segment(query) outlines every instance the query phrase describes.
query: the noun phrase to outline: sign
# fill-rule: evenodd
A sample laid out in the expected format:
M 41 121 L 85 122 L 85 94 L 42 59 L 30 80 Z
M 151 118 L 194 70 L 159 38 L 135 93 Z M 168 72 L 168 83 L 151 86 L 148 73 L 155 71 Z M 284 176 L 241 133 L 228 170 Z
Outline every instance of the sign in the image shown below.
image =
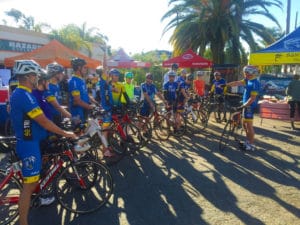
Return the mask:
M 5 51 L 22 52 L 30 52 L 34 50 L 43 46 L 44 45 L 33 43 L 23 42 L 19 41 L 7 40 L 0 39 L 0 51 Z

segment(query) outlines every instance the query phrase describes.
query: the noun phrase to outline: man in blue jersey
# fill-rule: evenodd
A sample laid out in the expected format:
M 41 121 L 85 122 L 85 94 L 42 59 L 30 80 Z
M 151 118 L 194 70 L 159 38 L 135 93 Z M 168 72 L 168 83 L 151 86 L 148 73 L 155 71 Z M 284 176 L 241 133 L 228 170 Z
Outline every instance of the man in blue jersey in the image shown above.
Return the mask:
M 70 79 L 68 83 L 69 93 L 69 99 L 70 111 L 72 115 L 73 118 L 79 118 L 83 122 L 87 121 L 88 111 L 94 108 L 94 106 L 92 103 L 96 104 L 96 102 L 93 98 L 89 96 L 84 77 L 87 75 L 88 69 L 87 64 L 85 60 L 80 58 L 75 58 L 71 60 L 71 64 L 74 72 L 71 79 Z
M 234 86 L 244 86 L 243 102 L 243 106 L 239 107 L 243 109 L 243 126 L 245 130 L 246 134 L 246 140 L 244 144 L 244 149 L 250 151 L 254 151 L 255 149 L 254 142 L 255 130 L 254 132 L 253 121 L 255 108 L 257 107 L 258 99 L 260 88 L 260 83 L 257 77 L 259 74 L 259 72 L 257 68 L 253 66 L 249 65 L 248 65 L 243 68 L 244 78 L 243 80 L 227 83 L 227 86 L 233 87 Z
M 147 73 L 146 76 L 146 80 L 145 82 L 141 84 L 142 96 L 144 97 L 142 97 L 144 101 L 140 111 L 140 115 L 146 117 L 148 117 L 150 114 L 150 110 L 155 111 L 155 103 L 154 99 L 156 94 L 163 102 L 165 102 L 163 97 L 161 93 L 158 91 L 156 87 L 153 83 L 153 76 L 151 73 Z
M 19 204 L 19 219 L 20 225 L 28 225 L 28 214 L 31 200 L 31 196 L 35 189 L 40 178 L 41 162 L 40 141 L 45 138 L 47 133 L 46 130 L 67 137 L 76 138 L 76 135 L 72 132 L 66 132 L 55 125 L 52 121 L 47 118 L 39 106 L 36 99 L 32 94 L 32 89 L 36 88 L 38 77 L 41 71 L 40 67 L 34 60 L 16 60 L 13 70 L 19 82 L 18 86 L 13 93 L 10 100 L 11 106 L 11 118 L 17 141 L 16 148 L 16 152 L 22 163 L 23 187 L 20 195 Z
M 62 97 L 59 84 L 62 80 L 64 75 L 64 70 L 63 66 L 55 62 L 54 63 L 48 64 L 46 68 L 48 76 L 51 77 L 50 82 L 48 86 L 48 88 L 45 93 L 45 97 L 47 101 L 50 105 L 52 117 L 53 122 L 58 125 L 62 121 L 62 117 L 67 118 L 71 118 L 71 114 L 64 108 L 61 106 L 62 102 Z

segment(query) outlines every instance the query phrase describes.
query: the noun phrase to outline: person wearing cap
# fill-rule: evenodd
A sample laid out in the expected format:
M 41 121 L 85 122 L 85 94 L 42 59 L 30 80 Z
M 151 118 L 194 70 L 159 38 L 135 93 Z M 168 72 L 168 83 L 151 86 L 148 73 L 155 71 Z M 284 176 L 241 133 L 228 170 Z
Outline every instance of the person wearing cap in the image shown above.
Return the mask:
M 150 114 L 150 110 L 155 111 L 155 95 L 157 95 L 165 104 L 165 101 L 162 95 L 158 90 L 153 82 L 153 76 L 151 73 L 147 73 L 145 82 L 141 84 L 142 96 L 142 100 L 144 100 L 140 111 L 140 115 L 146 117 L 148 117 Z
M 174 63 L 171 65 L 171 66 L 170 70 L 166 73 L 164 74 L 163 81 L 163 87 L 169 80 L 169 72 L 173 71 L 173 73 L 174 71 L 176 75 L 175 76 L 175 82 L 177 79 L 177 71 L 179 67 L 178 64 Z
M 134 87 L 135 89 L 133 82 L 132 83 L 133 77 L 133 73 L 131 72 L 126 72 L 125 75 L 125 82 L 123 82 L 123 84 L 125 88 L 125 90 L 131 102 L 132 101 L 134 100 Z
M 71 78 L 68 83 L 69 93 L 69 100 L 70 110 L 72 117 L 73 118 L 80 119 L 82 123 L 83 121 L 84 123 L 87 119 L 88 115 L 88 111 L 94 108 L 94 104 L 98 103 L 90 96 L 89 97 L 88 91 L 86 86 L 85 77 L 87 75 L 88 69 L 87 64 L 85 60 L 80 58 L 75 58 L 71 60 L 71 64 L 73 69 L 73 74 Z
M 246 139 L 244 143 L 241 143 L 241 147 L 245 150 L 250 151 L 254 151 L 255 147 L 254 143 L 255 131 L 253 126 L 254 112 L 257 107 L 258 103 L 258 99 L 260 90 L 260 83 L 257 77 L 259 75 L 259 71 L 256 67 L 251 65 L 248 65 L 243 68 L 244 79 L 227 83 L 227 86 L 231 87 L 238 86 L 244 86 L 244 92 L 242 100 L 243 104 L 237 108 L 242 109 L 243 117 L 243 127 L 245 131 L 246 135 Z
M 46 99 L 50 104 L 50 109 L 53 116 L 53 122 L 58 125 L 62 120 L 62 117 L 67 118 L 71 118 L 71 114 L 63 107 L 62 106 L 62 97 L 61 90 L 59 84 L 62 80 L 64 76 L 64 70 L 63 66 L 55 62 L 50 64 L 46 65 L 46 70 L 49 77 L 50 77 L 50 81 L 48 87 L 47 87 L 44 95 Z
M 76 138 L 76 135 L 72 132 L 64 131 L 47 118 L 38 103 L 36 97 L 32 94 L 32 90 L 37 87 L 38 77 L 42 71 L 39 64 L 32 60 L 16 60 L 13 70 L 15 75 L 19 82 L 18 86 L 12 94 L 10 99 L 11 109 L 11 118 L 17 142 L 16 143 L 16 153 L 18 157 L 22 162 L 22 170 L 23 180 L 22 189 L 19 200 L 19 225 L 28 225 L 28 216 L 31 200 L 32 193 L 36 190 L 40 177 L 41 163 L 40 141 L 46 138 L 47 133 L 46 130 L 68 138 Z
M 201 97 L 205 96 L 205 84 L 206 86 L 204 79 L 203 80 L 204 72 L 202 71 L 197 71 L 196 74 L 196 78 L 193 82 L 193 88 L 194 92 L 198 95 L 197 96 L 201 98 Z
M 217 121 L 221 122 L 222 119 L 225 123 L 227 121 L 226 116 L 226 111 L 224 107 L 225 98 L 224 97 L 224 89 L 226 86 L 226 80 L 223 78 L 222 77 L 220 72 L 219 71 L 215 71 L 217 72 L 214 72 L 214 78 L 212 82 L 211 90 L 210 91 L 210 95 L 214 96 L 218 104 L 218 116 Z M 221 113 L 223 113 L 223 117 L 221 120 Z

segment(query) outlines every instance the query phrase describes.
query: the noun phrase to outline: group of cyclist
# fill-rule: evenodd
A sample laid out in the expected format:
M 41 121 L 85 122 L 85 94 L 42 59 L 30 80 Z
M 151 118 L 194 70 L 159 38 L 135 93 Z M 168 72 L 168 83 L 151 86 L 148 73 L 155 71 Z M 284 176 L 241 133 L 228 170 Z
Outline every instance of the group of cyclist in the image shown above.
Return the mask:
M 39 64 L 32 60 L 16 60 L 13 70 L 13 79 L 18 85 L 11 94 L 10 103 L 10 114 L 17 141 L 16 151 L 22 162 L 22 171 L 24 178 L 24 183 L 19 203 L 20 217 L 20 225 L 28 224 L 27 219 L 31 195 L 35 189 L 39 179 L 42 163 L 42 159 L 40 151 L 40 141 L 52 133 L 71 138 L 77 138 L 73 132 L 62 130 L 59 125 L 63 118 L 75 118 L 83 122 L 87 121 L 89 111 L 98 105 L 104 110 L 103 121 L 103 130 L 110 126 L 113 113 L 124 105 L 134 101 L 134 86 L 132 82 L 133 76 L 132 72 L 126 72 L 124 84 L 119 81 L 120 71 L 112 68 L 107 74 L 100 65 L 96 69 L 96 73 L 99 77 L 99 81 L 96 86 L 96 98 L 89 94 L 86 82 L 86 77 L 88 70 L 86 61 L 80 58 L 75 58 L 70 61 L 74 73 L 68 82 L 69 101 L 68 112 L 61 104 L 61 96 L 59 84 L 64 75 L 64 68 L 55 62 L 47 65 L 45 70 L 41 68 Z M 184 109 L 186 103 L 190 96 L 190 91 L 192 87 L 198 96 L 204 96 L 206 92 L 202 71 L 196 72 L 197 80 L 192 74 L 188 74 L 186 70 L 181 70 L 180 76 L 177 75 L 178 65 L 174 63 L 170 70 L 164 76 L 162 94 L 153 82 L 153 74 L 147 73 L 145 77 L 145 82 L 141 84 L 142 96 L 143 103 L 140 110 L 140 115 L 147 118 L 155 108 L 155 96 L 159 97 L 165 105 L 167 110 L 172 110 L 178 123 L 174 129 L 174 133 L 181 128 L 180 114 Z M 246 66 L 243 71 L 245 75 L 244 80 L 227 83 L 218 71 L 214 73 L 215 78 L 210 93 L 223 95 L 225 86 L 244 85 L 245 89 L 242 107 L 244 112 L 246 135 L 245 150 L 254 150 L 253 112 L 257 102 L 257 97 L 259 90 L 259 83 L 256 78 L 258 71 L 255 67 Z M 116 155 L 109 146 L 103 146 L 102 152 L 104 157 L 113 157 Z M 104 131 L 103 135 L 107 139 L 108 133 Z

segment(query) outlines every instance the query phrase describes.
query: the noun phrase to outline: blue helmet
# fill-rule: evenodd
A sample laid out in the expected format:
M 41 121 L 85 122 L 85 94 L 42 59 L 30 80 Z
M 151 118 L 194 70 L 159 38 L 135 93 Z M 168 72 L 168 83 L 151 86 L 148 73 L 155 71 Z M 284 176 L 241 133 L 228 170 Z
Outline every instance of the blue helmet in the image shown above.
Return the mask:
M 115 75 L 119 76 L 120 74 L 119 70 L 118 70 L 114 68 L 109 71 L 109 75 Z

